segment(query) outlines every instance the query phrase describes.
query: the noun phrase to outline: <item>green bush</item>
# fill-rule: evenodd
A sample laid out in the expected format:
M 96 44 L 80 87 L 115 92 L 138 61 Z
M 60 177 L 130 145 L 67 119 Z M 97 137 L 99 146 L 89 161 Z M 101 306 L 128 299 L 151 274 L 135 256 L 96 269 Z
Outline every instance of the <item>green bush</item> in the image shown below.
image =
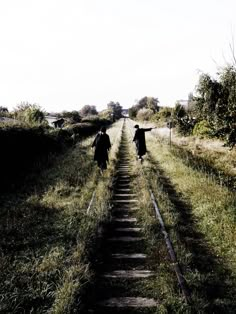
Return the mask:
M 209 121 L 203 120 L 197 123 L 196 124 L 193 129 L 193 135 L 196 136 L 207 137 L 211 137 L 212 135 L 213 130 L 211 128 L 208 122 Z
M 24 123 L 28 126 L 38 126 L 42 125 L 46 126 L 47 124 L 47 122 L 45 118 L 45 113 L 38 105 L 34 104 L 24 103 L 19 104 L 17 107 L 14 111 L 14 117 L 18 120 Z

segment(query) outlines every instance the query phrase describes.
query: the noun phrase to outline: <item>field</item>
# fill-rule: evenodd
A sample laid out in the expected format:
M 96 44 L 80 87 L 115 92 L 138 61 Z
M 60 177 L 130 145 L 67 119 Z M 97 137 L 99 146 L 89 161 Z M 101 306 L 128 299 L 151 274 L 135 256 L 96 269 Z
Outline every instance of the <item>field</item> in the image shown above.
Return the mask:
M 117 167 L 121 159 L 128 160 L 130 169 L 130 189 L 137 199 L 138 203 L 136 215 L 139 227 L 145 240 L 143 245 L 138 245 L 136 249 L 146 249 L 148 268 L 155 274 L 150 279 L 141 281 L 112 281 L 108 284 L 119 294 L 122 290 L 135 297 L 141 296 L 157 300 L 158 306 L 153 308 L 126 310 L 122 313 L 234 313 L 236 308 L 235 300 L 236 284 L 236 238 L 235 217 L 236 199 L 234 186 L 228 182 L 234 182 L 234 150 L 221 149 L 220 153 L 209 149 L 209 143 L 204 144 L 192 139 L 174 139 L 171 148 L 166 137 L 160 137 L 155 129 L 145 134 L 148 153 L 141 164 L 136 158 L 135 146 L 132 142 L 134 121 L 121 119 L 107 130 L 112 144 L 109 167 L 102 176 L 93 159 L 93 151 L 91 147 L 94 136 L 82 140 L 55 157 L 52 165 L 28 177 L 16 193 L 8 192 L 1 196 L 1 219 L 0 300 L 0 313 L 88 313 L 91 302 L 90 295 L 99 293 L 99 266 L 102 261 L 101 249 L 106 237 L 107 229 L 112 220 L 114 196 L 118 173 Z M 168 236 L 173 246 L 179 267 L 189 294 L 189 299 L 184 298 L 183 293 L 178 283 L 173 262 L 170 258 L 161 227 L 155 215 L 149 191 L 152 191 L 161 213 Z M 123 158 L 122 149 L 127 151 Z M 101 299 L 104 287 L 102 282 Z M 224 179 L 220 180 L 219 172 Z M 130 242 L 127 249 L 131 249 Z

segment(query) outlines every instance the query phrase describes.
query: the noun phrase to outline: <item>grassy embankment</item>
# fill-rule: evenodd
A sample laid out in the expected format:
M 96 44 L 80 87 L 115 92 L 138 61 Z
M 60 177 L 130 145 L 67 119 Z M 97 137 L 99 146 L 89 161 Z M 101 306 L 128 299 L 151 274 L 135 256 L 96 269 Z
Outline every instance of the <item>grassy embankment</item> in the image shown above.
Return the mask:
M 95 116 L 93 119 L 88 117 L 86 121 L 80 123 L 67 125 L 64 129 L 54 129 L 45 125 L 30 125 L 22 123 L 14 124 L 0 123 L 0 141 L 1 145 L 0 164 L 1 181 L 0 182 L 0 191 L 5 192 L 11 190 L 18 190 L 22 184 L 29 176 L 33 177 L 39 173 L 43 167 L 43 169 L 52 165 L 54 160 L 54 156 L 61 154 L 74 144 L 75 141 L 71 137 L 72 133 L 77 140 L 78 136 L 81 139 L 89 136 L 95 133 L 101 126 L 110 124 L 112 122 Z
M 101 178 L 98 170 L 93 161 L 93 152 L 91 148 L 92 138 L 88 138 L 56 159 L 54 165 L 49 169 L 43 170 L 36 180 L 22 188 L 21 192 L 4 195 L 1 199 L 1 220 L 0 224 L 1 232 L 0 289 L 0 312 L 11 313 L 70 313 L 74 307 L 78 310 L 80 306 L 80 297 L 91 277 L 88 261 L 89 254 L 93 250 L 94 242 L 100 223 L 108 218 L 108 201 L 110 197 L 109 187 L 112 182 L 112 175 L 114 167 L 122 122 L 120 121 L 109 129 L 108 133 L 113 144 L 110 155 L 111 161 L 106 174 Z M 87 213 L 87 208 L 93 192 L 96 191 L 96 196 L 90 213 Z
M 175 148 L 170 149 L 168 145 L 147 132 L 147 146 L 150 152 L 144 163 L 144 169 L 157 199 L 169 233 L 173 242 L 176 253 L 192 295 L 192 304 L 190 310 L 192 312 L 196 311 L 200 313 L 234 313 L 236 308 L 235 300 L 236 280 L 236 238 L 235 215 L 236 195 L 227 188 L 217 183 L 214 175 L 204 174 L 186 163 L 182 156 L 176 154 Z
M 178 135 L 173 128 L 171 138 L 172 154 L 182 159 L 183 162 L 188 166 L 207 174 L 215 179 L 220 185 L 224 185 L 235 191 L 236 189 L 236 148 L 232 149 L 224 145 L 224 142 L 216 139 L 210 139 L 193 136 L 183 137 Z M 169 143 L 169 129 L 152 130 L 152 134 L 159 138 L 162 143 Z M 154 123 L 143 123 L 144 126 L 154 126 Z

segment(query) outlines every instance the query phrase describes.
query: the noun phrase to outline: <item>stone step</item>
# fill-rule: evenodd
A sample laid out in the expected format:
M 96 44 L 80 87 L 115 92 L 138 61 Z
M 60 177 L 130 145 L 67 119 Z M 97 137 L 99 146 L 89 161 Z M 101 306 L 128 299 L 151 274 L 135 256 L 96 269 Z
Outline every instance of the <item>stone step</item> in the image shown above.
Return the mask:
M 149 298 L 137 297 L 119 297 L 115 298 L 111 298 L 100 302 L 97 304 L 104 307 L 117 308 L 130 308 L 128 307 L 135 308 L 145 308 L 156 307 L 158 306 L 158 302 L 153 299 Z
M 117 184 L 126 184 L 130 183 L 130 179 L 128 178 L 118 178 L 118 180 Z
M 121 253 L 115 253 L 111 255 L 112 258 L 117 259 L 146 259 L 147 257 L 147 255 L 146 254 L 138 253 L 125 254 Z
M 129 213 L 134 212 L 138 210 L 138 208 L 134 207 L 126 206 L 128 207 L 122 206 L 124 207 L 113 207 L 113 212 L 117 212 L 117 213 L 121 212 L 120 213 L 124 212 Z
M 130 180 L 130 175 L 120 175 L 119 174 L 118 179 L 125 178 L 129 178 Z
M 119 236 L 121 237 L 116 237 L 108 238 L 108 241 L 113 242 L 136 242 L 141 241 L 145 238 L 141 237 L 125 236 Z
M 136 194 L 130 193 L 120 193 L 122 194 L 118 193 L 115 193 L 114 196 L 123 197 L 131 197 L 138 196 Z
M 131 217 L 129 218 L 115 218 L 111 221 L 116 222 L 137 222 L 137 218 Z
M 114 271 L 102 274 L 102 277 L 107 278 L 124 278 L 131 279 L 142 278 L 146 278 L 150 277 L 154 275 L 154 272 L 153 272 L 149 270 L 114 270 Z
M 112 200 L 113 203 L 134 203 L 139 201 L 136 199 L 128 199 L 126 200 Z
M 116 187 L 115 191 L 118 192 L 129 192 L 132 190 L 129 188 L 121 188 L 117 189 Z
M 142 228 L 134 227 L 132 228 L 129 227 L 125 228 L 115 228 L 114 231 L 117 232 L 126 232 L 124 233 L 129 232 L 139 232 L 143 229 Z

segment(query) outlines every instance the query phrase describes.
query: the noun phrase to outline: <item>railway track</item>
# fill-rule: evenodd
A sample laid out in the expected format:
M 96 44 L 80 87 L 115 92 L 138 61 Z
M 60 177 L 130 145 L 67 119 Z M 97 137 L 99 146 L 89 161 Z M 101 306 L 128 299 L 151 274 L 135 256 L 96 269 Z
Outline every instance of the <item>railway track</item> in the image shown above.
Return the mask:
M 99 314 L 104 313 L 157 313 L 159 304 L 158 300 L 145 291 L 145 286 L 149 286 L 152 280 L 156 275 L 149 265 L 146 247 L 146 242 L 143 231 L 136 214 L 139 206 L 138 195 L 134 192 L 132 187 L 135 183 L 132 173 L 132 162 L 129 156 L 129 149 L 130 144 L 127 135 L 127 124 L 124 122 L 119 151 L 119 159 L 117 165 L 117 175 L 115 181 L 113 195 L 111 202 L 112 207 L 111 219 L 110 223 L 106 226 L 101 247 L 95 268 L 96 277 L 92 291 L 90 301 L 87 305 L 87 313 Z

